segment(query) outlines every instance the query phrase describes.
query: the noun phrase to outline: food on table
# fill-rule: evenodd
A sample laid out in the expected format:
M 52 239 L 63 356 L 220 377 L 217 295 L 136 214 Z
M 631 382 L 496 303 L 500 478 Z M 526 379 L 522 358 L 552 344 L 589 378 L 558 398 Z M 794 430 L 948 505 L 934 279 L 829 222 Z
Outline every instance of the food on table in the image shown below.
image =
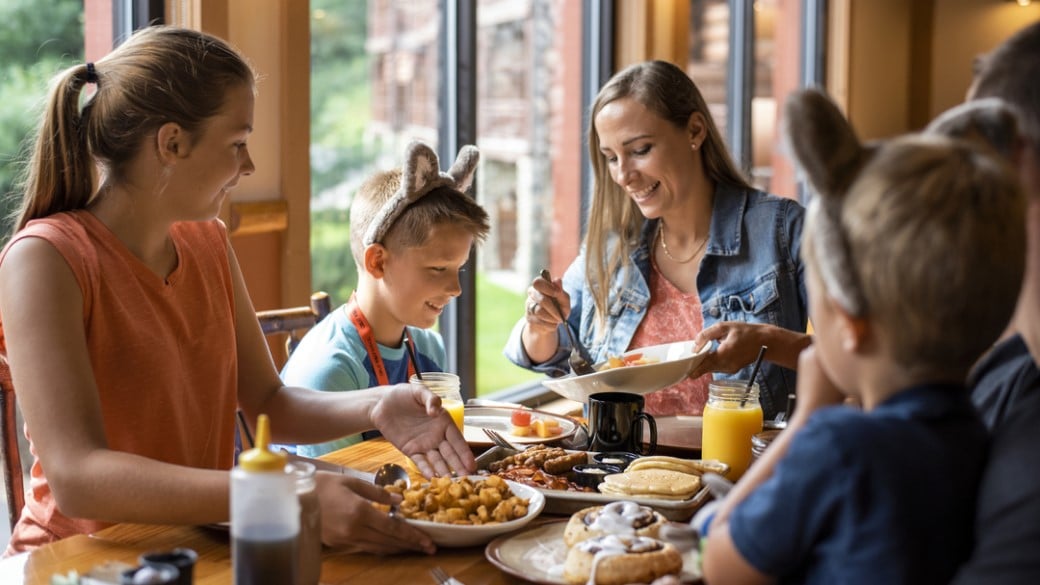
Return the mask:
M 445 477 L 435 478 L 428 483 L 416 488 L 404 488 L 403 482 L 398 482 L 393 486 L 386 486 L 388 491 L 400 493 L 403 499 L 398 511 L 404 518 L 452 524 L 477 525 L 501 523 L 524 517 L 528 511 L 529 500 L 514 495 L 503 478 L 493 475 L 476 481 L 466 477 L 454 479 Z
M 727 471 L 727 466 L 718 460 L 695 460 L 666 456 L 644 456 L 636 459 L 629 464 L 626 470 L 633 471 L 644 469 L 662 469 L 676 471 L 693 475 L 701 475 L 706 472 L 711 472 L 723 474 Z
M 534 435 L 540 438 L 548 438 L 562 433 L 562 428 L 558 420 L 552 418 L 540 417 L 532 417 L 532 413 L 527 410 L 519 409 L 513 411 L 511 415 L 511 420 L 512 428 L 511 433 L 515 436 L 519 436 L 524 437 Z
M 574 513 L 569 520 L 564 532 L 564 542 L 569 547 L 588 539 L 609 534 L 642 536 L 656 538 L 660 529 L 667 521 L 660 513 L 647 506 L 629 501 L 618 501 L 606 505 L 589 507 Z
M 631 583 L 648 583 L 666 575 L 678 575 L 682 569 L 683 563 L 681 555 L 674 546 L 648 537 L 625 535 L 605 535 L 582 541 L 569 549 L 564 566 L 564 578 L 568 583 L 576 585 L 591 583 L 598 585 L 623 585 Z
M 632 470 L 631 464 L 625 472 L 607 476 L 599 487 L 599 492 L 624 497 L 645 497 L 670 500 L 685 500 L 690 498 L 701 488 L 701 481 L 699 476 L 666 469 L 644 469 Z
M 535 445 L 523 451 L 491 463 L 488 467 L 489 472 L 525 485 L 545 489 L 553 489 L 573 491 L 594 491 L 590 488 L 584 488 L 564 477 L 576 465 L 588 462 L 585 452 L 570 452 L 558 447 L 548 447 L 544 445 Z
M 644 357 L 643 353 L 632 353 L 627 355 L 617 356 L 609 356 L 606 362 L 599 367 L 597 371 L 604 371 L 622 367 L 644 365 L 658 363 L 661 361 L 656 358 Z
M 618 466 L 622 470 L 626 469 L 629 464 L 640 457 L 638 454 L 629 452 L 600 452 L 592 455 L 593 460 L 599 463 Z

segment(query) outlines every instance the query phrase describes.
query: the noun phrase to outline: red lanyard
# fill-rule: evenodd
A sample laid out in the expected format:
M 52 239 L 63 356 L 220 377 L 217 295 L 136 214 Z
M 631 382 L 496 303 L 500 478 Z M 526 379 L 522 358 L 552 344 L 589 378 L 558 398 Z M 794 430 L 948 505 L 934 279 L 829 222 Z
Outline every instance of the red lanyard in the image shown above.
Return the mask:
M 371 326 L 356 302 L 356 295 L 353 293 L 347 307 L 347 312 L 365 347 L 379 386 L 390 384 L 388 374 L 373 334 Z M 413 353 L 415 352 L 414 344 L 406 326 L 404 330 L 403 340 L 410 345 Z M 415 375 L 415 367 L 411 360 L 408 360 L 408 379 Z

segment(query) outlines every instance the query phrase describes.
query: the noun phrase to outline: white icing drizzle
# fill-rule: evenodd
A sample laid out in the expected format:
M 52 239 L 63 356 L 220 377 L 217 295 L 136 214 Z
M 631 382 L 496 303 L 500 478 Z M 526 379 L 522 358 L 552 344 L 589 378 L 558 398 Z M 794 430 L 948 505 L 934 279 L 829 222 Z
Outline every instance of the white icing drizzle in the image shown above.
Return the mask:
M 606 504 L 588 525 L 590 529 L 599 531 L 608 534 L 635 534 L 638 522 L 643 518 L 644 522 L 638 527 L 649 525 L 653 520 L 653 511 L 649 508 L 630 501 L 618 501 Z
M 661 543 L 654 539 L 640 536 L 630 536 L 610 534 L 586 540 L 576 545 L 582 551 L 594 555 L 587 585 L 595 585 L 597 568 L 601 560 L 608 557 L 626 554 L 637 554 L 655 551 L 662 547 Z

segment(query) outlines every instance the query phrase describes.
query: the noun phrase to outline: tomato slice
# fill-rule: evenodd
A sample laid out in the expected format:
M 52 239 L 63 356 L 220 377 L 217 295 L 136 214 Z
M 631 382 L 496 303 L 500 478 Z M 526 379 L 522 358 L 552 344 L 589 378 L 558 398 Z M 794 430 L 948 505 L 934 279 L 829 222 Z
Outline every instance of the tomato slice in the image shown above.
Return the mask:
M 511 417 L 511 422 L 514 426 L 523 427 L 529 426 L 531 423 L 531 415 L 530 411 L 522 410 L 513 410 Z
M 635 353 L 626 355 L 623 359 L 626 365 L 629 365 L 635 362 L 640 361 L 643 357 L 643 353 Z

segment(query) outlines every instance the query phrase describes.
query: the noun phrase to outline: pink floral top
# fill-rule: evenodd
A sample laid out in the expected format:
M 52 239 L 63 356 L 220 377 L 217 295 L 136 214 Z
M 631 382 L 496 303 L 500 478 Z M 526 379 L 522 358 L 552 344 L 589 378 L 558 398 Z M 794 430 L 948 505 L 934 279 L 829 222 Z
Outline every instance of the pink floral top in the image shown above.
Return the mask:
M 630 351 L 638 348 L 691 339 L 699 333 L 704 327 L 700 298 L 696 290 L 689 293 L 682 292 L 662 275 L 655 261 L 651 260 L 651 269 L 649 277 L 650 301 L 646 315 L 636 330 L 628 349 Z M 708 396 L 708 385 L 712 378 L 710 373 L 695 379 L 686 379 L 676 384 L 645 396 L 644 410 L 654 416 L 685 415 L 701 415 Z

